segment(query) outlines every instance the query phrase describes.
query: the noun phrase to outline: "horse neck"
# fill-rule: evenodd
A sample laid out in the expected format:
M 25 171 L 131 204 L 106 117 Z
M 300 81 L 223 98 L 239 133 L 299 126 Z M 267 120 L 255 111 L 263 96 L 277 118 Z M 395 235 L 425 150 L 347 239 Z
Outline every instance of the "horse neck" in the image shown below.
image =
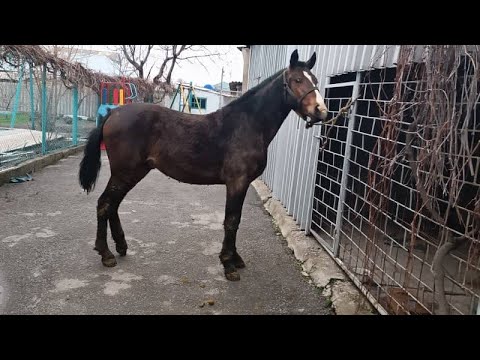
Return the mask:
M 262 89 L 255 95 L 255 99 L 257 102 L 256 110 L 254 116 L 258 122 L 263 123 L 263 128 L 264 138 L 267 145 L 272 141 L 292 108 L 286 103 L 283 82 L 283 78 L 281 74 L 280 76 L 273 80 L 271 84 Z

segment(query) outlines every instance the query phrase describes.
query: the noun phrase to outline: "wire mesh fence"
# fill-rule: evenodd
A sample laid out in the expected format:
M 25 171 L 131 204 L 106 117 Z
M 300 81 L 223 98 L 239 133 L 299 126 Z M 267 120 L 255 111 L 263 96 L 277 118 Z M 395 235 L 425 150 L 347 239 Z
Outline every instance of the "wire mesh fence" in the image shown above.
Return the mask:
M 318 156 L 311 226 L 312 232 L 356 281 L 363 290 L 374 298 L 379 307 L 391 314 L 480 314 L 480 174 L 480 110 L 478 81 L 478 50 L 468 51 L 461 47 L 426 47 L 422 63 L 411 63 L 412 48 L 403 47 L 396 68 L 358 72 L 332 77 L 325 94 L 327 104 L 334 117 L 350 98 L 357 99 L 350 112 L 331 129 L 328 125 L 322 128 L 322 140 L 327 142 Z
M 83 142 L 89 133 L 95 126 L 95 119 L 98 106 L 98 97 L 94 91 L 86 87 L 76 88 L 67 88 L 57 73 L 43 73 L 42 66 L 30 68 L 27 64 L 19 68 L 3 73 L 0 83 L 0 169 L 11 167 L 31 158 L 57 150 L 67 148 Z
M 76 49 L 72 47 L 29 45 L 0 45 L 0 169 L 14 165 L 29 158 L 81 143 L 89 132 L 98 124 L 99 114 L 106 109 L 122 105 L 134 101 L 161 102 L 165 95 L 171 92 L 171 87 L 168 83 L 160 81 L 154 82 L 142 78 L 125 76 L 114 76 L 91 70 L 75 60 Z

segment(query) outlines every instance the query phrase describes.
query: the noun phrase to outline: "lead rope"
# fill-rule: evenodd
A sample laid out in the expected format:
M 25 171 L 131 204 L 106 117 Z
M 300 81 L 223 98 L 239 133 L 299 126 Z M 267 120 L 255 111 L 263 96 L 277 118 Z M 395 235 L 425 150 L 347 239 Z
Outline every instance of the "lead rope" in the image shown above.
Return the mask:
M 322 140 L 322 145 L 320 149 L 319 148 L 319 152 L 323 151 L 327 144 L 329 139 L 329 135 L 334 126 L 340 117 L 342 117 L 347 113 L 350 108 L 360 97 L 359 95 L 355 100 L 349 99 L 346 105 L 340 109 L 338 115 L 333 118 L 327 121 L 328 122 L 322 122 L 311 125 L 331 125 L 331 126 L 328 130 L 325 136 L 325 141 L 323 142 Z

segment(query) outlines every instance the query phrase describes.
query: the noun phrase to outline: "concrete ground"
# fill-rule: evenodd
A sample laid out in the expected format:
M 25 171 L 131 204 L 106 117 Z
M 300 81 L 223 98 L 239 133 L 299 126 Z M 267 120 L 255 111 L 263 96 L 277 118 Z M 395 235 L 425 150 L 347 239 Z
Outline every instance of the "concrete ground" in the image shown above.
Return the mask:
M 330 303 L 302 272 L 301 266 L 274 225 L 253 187 L 248 190 L 236 247 L 248 266 L 240 271 L 241 280 L 237 282 L 226 281 L 218 256 L 223 234 L 224 186 L 203 186 L 183 184 L 169 178 L 154 170 L 127 195 L 120 207 L 119 212 L 129 247 L 127 257 L 117 258 L 118 265 L 113 268 L 103 267 L 98 254 L 93 250 L 96 227 L 96 203 L 109 178 L 108 159 L 103 155 L 100 177 L 94 192 L 88 195 L 78 186 L 77 175 L 81 154 L 75 154 L 34 173 L 34 181 L 15 184 L 6 184 L 0 187 L 0 314 L 316 314 L 320 315 L 333 314 Z M 113 241 L 109 232 L 109 247 L 114 252 Z
M 0 153 L 22 149 L 28 147 L 35 145 L 40 145 L 42 142 L 42 131 L 26 129 L 10 128 L 0 128 Z M 60 139 L 64 136 L 51 133 L 46 133 L 47 139 L 55 140 Z

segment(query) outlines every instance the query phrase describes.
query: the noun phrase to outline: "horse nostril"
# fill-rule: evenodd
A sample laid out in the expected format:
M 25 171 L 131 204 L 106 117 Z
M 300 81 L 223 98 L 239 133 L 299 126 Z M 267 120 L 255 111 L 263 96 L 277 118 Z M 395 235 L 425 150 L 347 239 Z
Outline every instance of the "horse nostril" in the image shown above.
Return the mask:
M 323 120 L 325 120 L 327 118 L 328 114 L 328 110 L 324 109 L 318 109 L 320 114 L 320 118 Z
M 316 109 L 315 107 L 315 112 L 317 116 L 323 120 L 325 120 L 328 115 L 328 111 L 326 107 L 325 106 L 317 105 Z

